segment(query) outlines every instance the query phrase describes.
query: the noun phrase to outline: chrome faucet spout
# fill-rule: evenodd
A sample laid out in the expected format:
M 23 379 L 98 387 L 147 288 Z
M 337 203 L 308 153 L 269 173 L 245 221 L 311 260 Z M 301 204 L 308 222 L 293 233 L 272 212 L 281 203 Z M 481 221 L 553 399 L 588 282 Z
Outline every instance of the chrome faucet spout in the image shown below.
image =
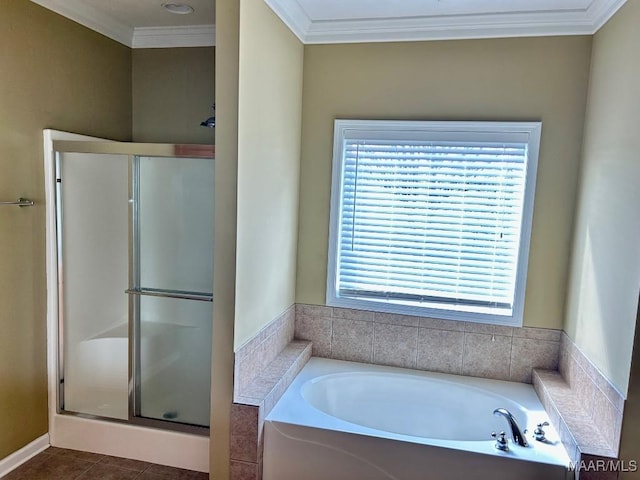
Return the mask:
M 507 420 L 511 429 L 512 437 L 514 442 L 520 446 L 527 447 L 528 443 L 523 433 L 517 423 L 514 417 L 507 409 L 503 408 L 498 408 L 493 411 L 493 415 L 502 416 Z

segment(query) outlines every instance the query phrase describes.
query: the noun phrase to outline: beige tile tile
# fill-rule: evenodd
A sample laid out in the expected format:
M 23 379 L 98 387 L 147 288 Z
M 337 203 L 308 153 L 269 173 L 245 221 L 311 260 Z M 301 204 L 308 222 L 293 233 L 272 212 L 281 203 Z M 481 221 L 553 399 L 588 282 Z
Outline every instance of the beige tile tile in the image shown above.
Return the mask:
M 510 369 L 511 347 L 512 338 L 510 337 L 495 335 L 489 335 L 465 332 L 463 359 L 462 371 L 464 375 L 504 380 L 508 380 Z
M 464 331 L 465 326 L 465 322 L 448 320 L 436 319 L 425 317 L 421 317 L 419 326 L 422 328 L 432 329 L 436 329 L 454 331 Z
M 554 403 L 551 401 L 549 401 L 548 408 L 544 408 L 547 413 L 550 422 L 557 432 L 559 428 L 560 418 L 560 414 Z
M 582 451 L 593 453 L 596 451 L 609 450 L 611 445 L 604 439 L 600 430 L 594 426 L 591 418 L 586 416 L 572 416 L 570 417 L 563 417 L 577 444 Z
M 561 340 L 559 350 L 559 360 L 558 369 L 560 373 L 567 382 L 569 381 L 569 374 L 571 358 L 570 354 L 567 348 L 566 342 Z
M 333 321 L 333 333 L 331 342 L 332 350 L 332 358 L 343 360 L 362 362 L 372 362 L 373 356 L 373 322 L 349 320 L 335 318 Z
M 379 323 L 394 325 L 400 325 L 416 327 L 418 326 L 420 321 L 420 317 L 414 316 L 396 314 L 392 313 L 374 312 L 374 322 Z
M 237 392 L 244 392 L 253 379 L 260 375 L 261 365 L 259 358 L 259 350 L 253 350 L 251 354 L 238 357 L 236 357 L 235 380 Z
M 596 386 L 585 371 L 577 363 L 575 359 L 569 362 L 569 383 L 574 394 L 582 405 L 584 410 L 590 415 L 592 414 L 594 406 Z
M 254 336 L 239 347 L 236 350 L 235 354 L 237 358 L 242 358 L 249 355 L 253 353 L 253 352 L 261 342 L 263 339 Z
M 259 371 L 260 371 L 273 361 L 285 345 L 284 338 L 280 337 L 276 334 L 273 334 L 265 339 L 261 346 L 257 351 L 258 358 L 257 359 Z
M 620 392 L 602 375 L 599 375 L 594 381 L 596 385 L 616 408 L 619 412 L 623 412 L 624 408 L 624 398 Z
M 461 322 L 464 326 L 464 331 L 472 333 L 479 333 L 506 336 L 513 336 L 514 327 L 499 325 L 488 324 L 473 322 Z
M 573 350 L 573 356 L 578 365 L 584 370 L 591 379 L 598 375 L 598 370 L 591 362 L 588 358 L 579 348 L 575 347 Z
M 570 388 L 568 383 L 557 371 L 541 369 L 536 369 L 536 373 L 539 378 L 546 388 L 550 391 L 552 395 L 556 395 L 558 391 L 565 391 L 570 393 Z
M 296 317 L 300 315 L 304 315 L 312 317 L 332 317 L 332 307 L 321 305 L 300 304 L 296 304 L 295 309 L 295 313 Z
M 479 323 L 473 322 L 464 322 L 464 331 L 473 333 L 494 334 L 494 325 L 490 324 Z
M 235 396 L 233 400 L 237 404 L 249 406 L 262 407 L 264 400 L 259 398 L 242 396 Z
M 260 377 L 256 377 L 244 390 L 240 392 L 241 396 L 252 398 L 263 399 L 270 393 L 274 386 L 274 381 L 266 379 Z
M 513 337 L 519 337 L 540 340 L 560 342 L 562 332 L 561 330 L 540 328 L 530 327 L 524 327 L 520 328 L 513 328 Z
M 268 415 L 274 407 L 275 405 L 286 389 L 284 383 L 285 382 L 278 382 L 272 391 L 266 396 L 264 403 L 264 409 L 265 415 Z
M 256 462 L 258 458 L 259 408 L 255 407 L 233 404 L 231 409 L 230 436 L 230 458 L 234 460 L 239 460 L 252 462 Z
M 278 357 L 263 369 L 260 376 L 264 379 L 268 381 L 275 382 L 279 381 L 286 373 L 295 359 L 292 355 L 279 355 Z
M 409 326 L 384 324 L 374 323 L 374 357 L 373 362 L 377 364 L 395 366 L 409 368 L 415 368 L 416 364 L 418 333 L 418 328 Z
M 455 374 L 462 374 L 462 366 L 464 339 L 464 332 L 421 328 L 419 332 L 418 345 L 417 368 L 423 370 Z
M 236 461 L 231 460 L 230 465 L 230 480 L 259 480 L 259 468 L 257 463 L 253 463 Z
M 337 307 L 333 307 L 333 312 L 332 314 L 333 318 L 343 319 L 347 320 L 364 321 L 373 321 L 374 317 L 374 312 L 370 311 L 354 309 L 341 308 Z
M 306 340 L 312 342 L 312 355 L 322 357 L 331 357 L 332 321 L 332 317 L 310 316 L 306 314 L 301 314 L 296 317 L 295 328 L 295 338 L 298 340 Z
M 260 332 L 261 340 L 264 341 L 273 336 L 278 334 L 277 333 L 280 328 L 282 321 L 282 317 L 278 316 L 262 328 Z
M 580 351 L 576 348 L 574 357 L 578 365 L 583 368 L 587 375 L 592 381 L 596 387 L 600 389 L 614 405 L 618 410 L 622 411 L 624 404 L 624 398 L 597 367 Z
M 557 428 L 560 439 L 570 459 L 573 463 L 577 463 L 579 456 L 579 452 L 577 444 L 568 427 L 564 420 L 560 418 L 559 423 L 558 428 Z
M 497 335 L 506 336 L 513 336 L 514 328 L 509 326 L 495 325 L 494 326 L 493 334 Z
M 598 389 L 596 392 L 594 400 L 593 422 L 596 427 L 601 433 L 609 448 L 617 451 L 620 441 L 620 433 L 622 421 L 622 415 L 603 393 Z
M 296 314 L 296 310 L 295 305 L 292 305 L 285 314 L 283 327 L 285 331 L 288 342 L 292 341 L 294 337 L 295 320 Z
M 559 342 L 553 342 L 535 339 L 514 337 L 512 341 L 511 360 L 510 380 L 520 382 L 531 383 L 531 374 L 532 368 L 538 368 L 554 370 L 557 369 L 559 354 Z

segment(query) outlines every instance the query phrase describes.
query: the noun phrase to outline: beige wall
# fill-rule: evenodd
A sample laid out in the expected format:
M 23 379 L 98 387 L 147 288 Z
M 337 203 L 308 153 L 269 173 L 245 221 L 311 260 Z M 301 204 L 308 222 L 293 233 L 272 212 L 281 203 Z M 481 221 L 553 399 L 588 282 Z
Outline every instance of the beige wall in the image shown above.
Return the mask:
M 487 40 L 345 45 L 305 45 L 300 210 L 296 301 L 302 303 L 325 304 L 327 249 L 330 198 L 333 122 L 335 118 L 455 120 L 541 120 L 543 124 L 526 296 L 524 324 L 528 326 L 562 328 L 568 260 L 591 48 L 591 37 L 549 37 Z
M 210 47 L 190 48 L 136 49 L 132 50 L 133 101 L 133 141 L 144 142 L 214 144 L 214 129 L 203 127 L 199 124 L 213 113 L 215 74 L 215 47 Z
M 235 0 L 216 0 L 216 16 L 218 24 L 216 31 L 216 43 L 218 50 L 216 57 L 216 69 L 219 73 L 216 80 L 216 114 L 218 139 L 216 144 L 214 218 L 214 263 L 212 357 L 210 451 L 210 479 L 229 479 L 229 463 L 230 453 L 229 444 L 230 432 L 229 428 L 233 386 L 233 346 L 235 307 L 236 218 L 238 130 L 238 77 L 239 3 Z
M 303 46 L 262 0 L 242 0 L 240 4 L 240 55 L 239 78 L 237 262 L 236 295 L 235 348 L 239 347 L 263 327 L 293 304 L 295 299 L 295 274 L 297 233 L 303 55 Z
M 0 207 L 0 412 L 0 459 L 22 447 L 47 431 L 45 241 L 45 226 L 42 128 L 52 128 L 129 141 L 131 129 L 131 56 L 128 48 L 25 0 L 0 0 L 0 200 L 13 200 L 23 195 L 36 201 L 36 206 L 28 208 Z
M 640 160 L 637 149 L 639 132 L 638 117 L 640 110 L 640 58 L 637 47 L 640 43 L 640 1 L 628 2 L 594 37 L 591 78 L 586 120 L 583 160 L 567 306 L 566 331 L 582 350 L 624 394 L 627 389 L 640 281 Z

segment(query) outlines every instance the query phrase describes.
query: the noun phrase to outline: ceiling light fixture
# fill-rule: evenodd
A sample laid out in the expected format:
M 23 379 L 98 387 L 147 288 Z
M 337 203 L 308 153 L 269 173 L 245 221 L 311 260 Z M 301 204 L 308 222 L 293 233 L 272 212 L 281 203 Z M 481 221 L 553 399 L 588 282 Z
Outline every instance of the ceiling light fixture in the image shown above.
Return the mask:
M 178 3 L 163 3 L 161 6 L 168 11 L 175 14 L 189 14 L 194 12 L 194 8 L 188 4 Z

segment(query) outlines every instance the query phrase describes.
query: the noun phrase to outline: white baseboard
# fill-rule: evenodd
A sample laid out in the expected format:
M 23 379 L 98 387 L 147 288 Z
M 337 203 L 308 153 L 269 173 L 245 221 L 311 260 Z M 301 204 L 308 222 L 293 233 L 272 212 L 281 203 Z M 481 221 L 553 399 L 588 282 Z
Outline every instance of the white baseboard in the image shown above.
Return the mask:
M 49 438 L 49 434 L 47 433 L 28 444 L 19 450 L 0 460 L 0 478 L 7 474 L 50 446 Z

